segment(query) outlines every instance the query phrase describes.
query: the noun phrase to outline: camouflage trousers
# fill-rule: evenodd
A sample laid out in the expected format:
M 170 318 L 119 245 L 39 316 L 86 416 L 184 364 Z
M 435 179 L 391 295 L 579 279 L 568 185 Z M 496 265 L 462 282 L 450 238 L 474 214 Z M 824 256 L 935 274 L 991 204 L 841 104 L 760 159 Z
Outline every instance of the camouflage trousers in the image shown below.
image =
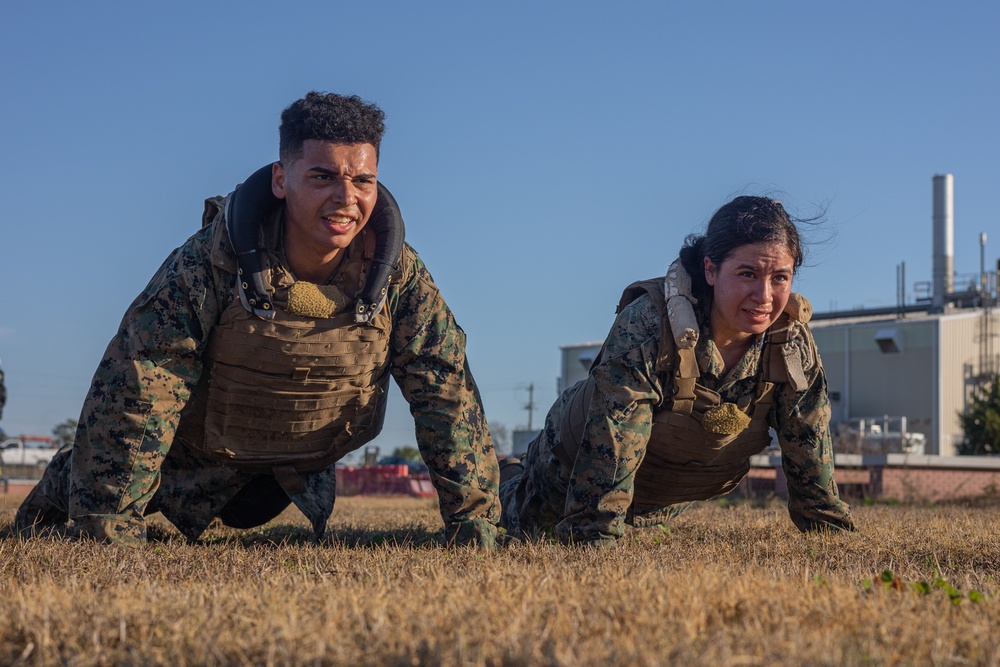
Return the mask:
M 162 465 L 159 487 L 145 510 L 144 515 L 160 512 L 190 540 L 196 540 L 217 516 L 224 525 L 242 529 L 255 527 L 268 522 L 293 503 L 310 519 L 317 540 L 321 538 L 333 509 L 336 495 L 335 466 L 313 473 L 302 474 L 307 490 L 300 494 L 287 494 L 272 475 L 251 473 L 226 467 L 199 457 L 176 442 Z M 66 448 L 53 458 L 43 476 L 18 509 L 14 526 L 18 532 L 50 527 L 60 528 L 69 521 L 72 489 L 72 449 Z
M 518 460 L 504 459 L 500 461 L 501 469 L 500 495 L 502 510 L 500 525 L 509 535 L 535 537 L 550 534 L 555 526 L 564 520 L 571 472 L 554 453 L 560 442 L 560 430 L 563 412 L 583 383 L 578 383 L 560 396 L 547 413 L 542 431 L 529 445 L 526 454 Z M 630 527 L 644 527 L 657 525 L 677 516 L 692 504 L 686 502 L 663 507 L 631 505 L 628 509 L 625 522 Z
M 559 427 L 563 408 L 572 396 L 572 392 L 564 392 L 547 413 L 542 431 L 529 445 L 527 451 L 519 461 L 523 469 L 520 474 L 507 472 L 510 461 L 501 461 L 501 475 L 506 478 L 501 480 L 500 495 L 502 510 L 500 525 L 510 535 L 538 536 L 549 530 L 563 518 L 570 472 L 556 457 L 552 450 L 559 441 Z

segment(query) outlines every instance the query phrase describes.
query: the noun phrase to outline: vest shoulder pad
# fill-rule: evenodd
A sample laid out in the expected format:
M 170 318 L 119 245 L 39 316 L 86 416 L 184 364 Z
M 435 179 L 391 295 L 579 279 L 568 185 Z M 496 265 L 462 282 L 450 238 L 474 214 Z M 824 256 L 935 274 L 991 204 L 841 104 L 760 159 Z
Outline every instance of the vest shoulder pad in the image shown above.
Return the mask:
M 225 198 L 222 196 L 215 196 L 205 200 L 204 205 L 204 209 L 202 221 L 202 228 L 209 226 L 219 217 L 223 214 L 225 206 Z
M 616 309 L 616 314 L 621 313 L 623 309 L 645 294 L 650 294 L 652 300 L 658 311 L 662 313 L 665 307 L 664 288 L 664 278 L 652 278 L 645 280 L 637 281 L 629 285 L 623 292 Z
M 655 368 L 657 372 L 666 373 L 672 366 L 675 347 L 673 327 L 678 324 L 674 306 L 666 298 L 666 286 L 664 278 L 658 277 L 633 283 L 624 290 L 615 313 L 620 314 L 628 306 L 646 294 L 650 296 L 651 301 L 660 317 L 660 344 Z M 683 322 L 694 321 L 694 315 L 692 310 L 689 319 L 682 318 Z M 685 299 L 684 304 L 690 310 L 690 304 Z M 681 348 L 689 345 L 677 343 Z M 686 332 L 682 323 L 681 330 Z M 697 341 L 697 333 L 693 340 Z M 690 347 L 695 343 L 691 342 Z
M 237 270 L 237 264 L 236 257 L 226 230 L 224 215 L 226 198 L 221 196 L 217 196 L 205 200 L 205 205 L 202 222 L 202 228 L 213 226 L 210 243 L 212 263 L 230 273 L 236 274 Z
M 788 315 L 789 319 L 805 323 L 809 322 L 812 316 L 813 310 L 810 302 L 803 295 L 792 292 L 783 312 Z

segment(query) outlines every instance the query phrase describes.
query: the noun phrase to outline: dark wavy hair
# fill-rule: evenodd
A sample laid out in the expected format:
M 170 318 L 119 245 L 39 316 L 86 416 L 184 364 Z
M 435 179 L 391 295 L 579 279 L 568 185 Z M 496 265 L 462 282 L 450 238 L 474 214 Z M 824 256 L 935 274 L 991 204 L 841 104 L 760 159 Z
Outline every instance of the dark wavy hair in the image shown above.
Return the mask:
M 712 290 L 705 279 L 704 260 L 706 256 L 715 264 L 719 265 L 741 246 L 758 243 L 780 243 L 784 245 L 792 258 L 796 269 L 803 264 L 803 250 L 798 228 L 795 223 L 778 200 L 756 196 L 739 196 L 718 209 L 712 217 L 704 234 L 688 236 L 680 252 L 680 258 L 684 267 L 691 276 L 694 296 L 706 307 L 711 303 Z
M 309 139 L 349 144 L 368 143 L 374 146 L 378 157 L 381 139 L 385 129 L 384 112 L 375 104 L 366 102 L 356 95 L 345 96 L 334 93 L 321 93 L 312 91 L 283 110 L 279 130 L 279 153 L 281 161 L 287 163 L 301 157 L 303 143 Z

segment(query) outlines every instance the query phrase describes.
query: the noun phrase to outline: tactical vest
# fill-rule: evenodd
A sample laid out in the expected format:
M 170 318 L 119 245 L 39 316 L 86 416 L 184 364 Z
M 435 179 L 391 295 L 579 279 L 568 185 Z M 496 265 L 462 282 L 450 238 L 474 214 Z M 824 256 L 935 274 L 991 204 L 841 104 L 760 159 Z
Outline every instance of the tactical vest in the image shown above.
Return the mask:
M 329 316 L 302 315 L 302 306 L 288 307 L 296 292 L 296 282 L 279 267 L 267 271 L 274 307 L 272 319 L 259 318 L 235 297 L 211 332 L 203 360 L 203 373 L 185 409 L 177 437 L 211 459 L 248 471 L 273 472 L 288 493 L 305 491 L 297 473 L 324 468 L 373 439 L 383 427 L 389 371 L 389 345 L 391 321 L 385 306 L 366 324 L 357 324 L 348 298 Z M 345 257 L 337 272 L 344 286 L 341 297 L 362 289 L 374 249 L 374 236 L 363 229 L 359 251 Z M 319 290 L 337 289 L 300 283 L 309 287 L 309 293 L 323 299 Z
M 740 404 L 723 404 L 718 393 L 697 384 L 700 372 L 695 355 L 698 328 L 692 305 L 690 279 L 677 260 L 666 277 L 633 283 L 624 291 L 617 312 L 647 292 L 661 315 L 661 341 L 655 369 L 662 376 L 673 374 L 672 382 L 664 377 L 663 386 L 673 386 L 673 393 L 654 409 L 651 432 L 645 455 L 635 476 L 633 507 L 660 507 L 688 501 L 707 499 L 730 492 L 749 471 L 749 458 L 765 449 L 770 443 L 767 415 L 772 405 L 774 393 L 783 383 L 791 383 L 797 392 L 807 388 L 800 351 L 787 345 L 791 320 L 806 322 L 811 315 L 811 307 L 804 297 L 793 293 L 783 313 L 766 333 L 761 362 L 762 369 L 753 394 Z M 577 391 L 564 411 L 560 428 L 560 444 L 553 450 L 563 464 L 572 469 L 584 431 L 594 390 L 594 380 L 590 377 Z M 599 364 L 604 350 L 592 363 Z

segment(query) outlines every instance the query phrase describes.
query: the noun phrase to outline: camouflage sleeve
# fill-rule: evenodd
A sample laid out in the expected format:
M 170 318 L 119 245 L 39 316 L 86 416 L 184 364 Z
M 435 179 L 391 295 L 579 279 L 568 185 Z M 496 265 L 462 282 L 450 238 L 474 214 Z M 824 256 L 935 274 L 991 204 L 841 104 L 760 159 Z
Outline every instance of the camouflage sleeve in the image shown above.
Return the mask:
M 498 493 L 499 469 L 478 389 L 467 363 L 465 334 L 456 322 L 427 269 L 411 247 L 406 245 L 402 257 L 402 281 L 390 294 L 389 305 L 393 321 L 391 348 L 393 376 L 409 406 L 415 422 L 417 444 L 438 494 L 447 541 L 462 544 L 470 543 L 490 547 L 495 543 L 500 512 Z
M 79 533 L 120 543 L 145 539 L 144 510 L 158 486 L 160 466 L 171 445 L 181 412 L 201 372 L 201 356 L 208 334 L 220 315 L 219 275 L 212 265 L 206 239 L 211 229 L 204 229 L 169 256 L 146 287 L 129 307 L 96 372 L 82 410 L 73 451 L 69 505 L 70 517 Z
M 788 508 L 793 523 L 802 531 L 831 527 L 853 530 L 854 526 L 848 505 L 840 499 L 835 481 L 832 442 L 830 430 L 830 406 L 826 377 L 812 336 L 805 324 L 794 323 L 788 344 L 796 347 L 802 360 L 802 366 L 808 386 L 805 390 L 797 392 L 786 382 L 776 399 L 770 422 L 777 432 L 782 453 L 782 464 L 788 483 L 789 499 Z
M 621 310 L 607 338 L 601 361 L 591 372 L 595 388 L 579 450 L 569 482 L 563 519 L 555 527 L 556 536 L 563 542 L 610 544 L 623 535 L 626 513 L 632 501 L 635 474 L 644 455 L 651 431 L 653 406 L 662 401 L 662 388 L 655 371 L 660 323 L 660 316 L 647 295 Z

